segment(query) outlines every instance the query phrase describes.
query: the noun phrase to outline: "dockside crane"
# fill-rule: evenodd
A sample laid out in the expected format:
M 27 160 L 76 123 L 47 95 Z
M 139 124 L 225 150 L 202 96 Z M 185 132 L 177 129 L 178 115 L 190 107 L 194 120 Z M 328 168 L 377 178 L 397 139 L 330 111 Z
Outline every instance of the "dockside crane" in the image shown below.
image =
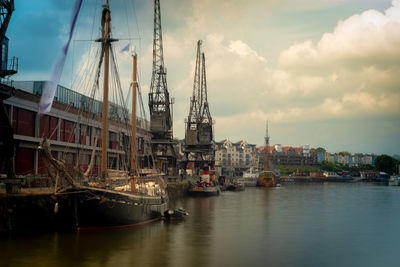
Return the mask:
M 2 180 L 6 185 L 7 192 L 13 193 L 19 191 L 20 180 L 15 179 L 14 156 L 15 156 L 15 144 L 13 136 L 13 130 L 7 108 L 4 106 L 4 101 L 14 95 L 15 89 L 12 85 L 12 81 L 8 77 L 18 72 L 18 58 L 14 57 L 10 59 L 8 57 L 8 46 L 9 40 L 6 36 L 6 32 L 14 9 L 14 0 L 0 0 L 0 43 L 1 47 L 0 52 L 0 174 L 7 173 L 7 179 Z
M 193 93 L 190 102 L 190 108 L 188 117 L 185 121 L 186 125 L 184 149 L 183 149 L 186 165 L 190 162 L 194 162 L 195 169 L 197 169 L 205 165 L 213 166 L 215 162 L 215 152 L 213 136 L 213 122 L 209 108 L 207 96 L 206 68 L 205 65 L 205 55 L 201 50 L 202 42 L 200 39 L 197 43 L 197 48 L 195 69 L 194 78 Z
M 150 131 L 152 135 L 152 148 L 153 152 L 156 157 L 155 159 L 161 170 L 172 175 L 177 175 L 176 161 L 177 157 L 174 146 L 178 144 L 173 138 L 173 131 L 172 110 L 171 106 L 173 103 L 170 98 L 167 83 L 166 74 L 166 70 L 164 66 L 162 33 L 161 21 L 160 0 L 154 0 L 154 21 L 153 44 L 153 55 L 152 76 L 149 97 L 150 123 Z

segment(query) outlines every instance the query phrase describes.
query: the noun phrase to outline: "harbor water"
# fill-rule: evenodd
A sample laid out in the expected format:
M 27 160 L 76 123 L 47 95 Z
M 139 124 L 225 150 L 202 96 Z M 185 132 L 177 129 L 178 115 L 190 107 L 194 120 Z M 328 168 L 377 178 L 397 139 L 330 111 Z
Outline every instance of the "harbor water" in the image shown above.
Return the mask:
M 0 239 L 0 266 L 194 266 L 365 266 L 399 266 L 400 222 L 400 188 L 359 183 L 295 183 L 276 188 L 247 188 L 242 192 L 222 192 L 220 196 L 206 197 L 187 197 L 171 202 L 170 206 L 186 208 L 191 215 L 183 221 L 166 222 L 162 221 L 130 229 L 86 232 L 41 234 L 26 236 L 13 236 Z

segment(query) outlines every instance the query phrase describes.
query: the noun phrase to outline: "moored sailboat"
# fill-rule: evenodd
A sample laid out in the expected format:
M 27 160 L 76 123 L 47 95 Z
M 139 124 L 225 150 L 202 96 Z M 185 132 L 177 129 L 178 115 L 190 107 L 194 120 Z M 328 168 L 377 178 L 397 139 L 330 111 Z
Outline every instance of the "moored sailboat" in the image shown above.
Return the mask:
M 137 83 L 136 74 L 137 56 L 133 55 L 132 100 L 131 131 L 131 139 L 130 150 L 125 151 L 126 156 L 130 154 L 130 165 L 123 168 L 122 164 L 108 164 L 107 152 L 109 145 L 108 140 L 109 74 L 109 70 L 111 43 L 117 40 L 111 38 L 111 12 L 109 8 L 109 0 L 107 1 L 102 10 L 102 37 L 96 41 L 101 43 L 101 55 L 98 67 L 104 66 L 103 74 L 104 78 L 103 89 L 103 103 L 101 137 L 101 171 L 95 180 L 87 182 L 91 164 L 84 173 L 78 171 L 72 172 L 68 171 L 63 162 L 54 158 L 51 152 L 49 140 L 44 139 L 41 145 L 43 156 L 54 169 L 57 179 L 66 179 L 68 187 L 59 188 L 56 194 L 60 208 L 69 206 L 70 215 L 73 219 L 78 230 L 87 230 L 113 228 L 124 228 L 159 220 L 167 209 L 168 201 L 162 174 L 152 169 L 145 171 L 138 171 L 136 157 L 136 91 Z M 96 147 L 95 143 L 91 159 L 92 164 Z M 116 165 L 117 169 L 108 169 L 112 165 Z
M 265 156 L 264 169 L 259 174 L 257 182 L 257 186 L 266 187 L 275 187 L 277 186 L 276 177 L 274 172 L 270 170 L 269 165 L 269 144 L 268 125 L 268 121 L 266 127 L 265 148 Z

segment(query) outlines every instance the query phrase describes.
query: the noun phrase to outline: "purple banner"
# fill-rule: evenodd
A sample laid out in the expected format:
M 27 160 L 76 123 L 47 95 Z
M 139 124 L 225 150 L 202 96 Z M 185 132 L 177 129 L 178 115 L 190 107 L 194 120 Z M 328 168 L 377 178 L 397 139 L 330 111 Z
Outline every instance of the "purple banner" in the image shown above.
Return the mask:
M 52 104 L 54 97 L 62 72 L 65 62 L 67 54 L 72 37 L 76 23 L 83 0 L 76 0 L 73 12 L 70 28 L 68 41 L 64 46 L 53 68 L 52 73 L 51 79 L 47 82 L 46 82 L 44 87 L 39 105 L 39 113 L 48 113 L 51 109 Z

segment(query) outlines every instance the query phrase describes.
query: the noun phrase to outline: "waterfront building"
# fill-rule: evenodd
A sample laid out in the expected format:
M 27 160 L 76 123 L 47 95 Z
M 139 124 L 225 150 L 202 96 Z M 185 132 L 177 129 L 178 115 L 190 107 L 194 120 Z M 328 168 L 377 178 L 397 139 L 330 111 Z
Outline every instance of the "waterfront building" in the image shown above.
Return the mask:
M 345 165 L 350 166 L 371 165 L 375 165 L 375 161 L 376 155 L 372 154 L 363 154 L 359 153 L 355 154 L 339 153 L 326 153 L 325 156 L 325 161 L 335 164 Z
M 215 143 L 215 165 L 221 167 L 223 174 L 227 174 L 223 171 L 225 171 L 231 176 L 238 176 L 250 167 L 257 168 L 259 160 L 257 156 L 255 144 L 250 144 L 244 140 L 233 142 L 228 138 Z
M 270 163 L 274 166 L 317 166 L 321 164 L 318 161 L 317 154 L 314 150 L 310 150 L 309 145 L 302 147 L 283 146 L 280 144 L 276 144 L 276 145 L 268 147 L 270 155 Z M 265 157 L 265 152 L 263 147 L 259 147 L 258 149 L 260 160 L 260 164 L 261 166 Z
M 16 145 L 15 169 L 17 175 L 23 176 L 31 174 L 47 174 L 47 169 L 40 156 L 38 149 L 39 143 L 43 137 L 49 138 L 53 155 L 58 159 L 64 161 L 67 168 L 71 169 L 78 165 L 85 167 L 89 164 L 92 151 L 96 150 L 92 175 L 97 175 L 99 170 L 101 155 L 101 141 L 99 137 L 95 148 L 95 139 L 100 136 L 102 102 L 90 99 L 89 97 L 62 86 L 58 85 L 51 111 L 44 115 L 38 113 L 38 105 L 45 81 L 26 81 L 22 82 L 14 82 L 13 85 L 16 89 L 14 96 L 4 101 L 12 123 Z M 108 134 L 109 146 L 108 161 L 111 168 L 122 164 L 125 153 L 122 147 L 131 141 L 126 129 L 121 131 L 122 118 L 127 114 L 124 108 L 111 103 L 109 110 L 110 125 Z M 151 154 L 151 149 L 149 145 L 151 137 L 148 130 L 148 122 L 137 117 L 137 127 L 138 163 L 146 166 L 146 160 Z M 81 120 L 82 116 L 86 119 Z
M 362 156 L 364 155 L 360 154 L 355 154 L 352 156 L 352 160 L 351 165 L 354 166 L 358 166 L 360 163 L 362 159 Z
M 326 153 L 324 152 L 315 152 L 317 157 L 317 162 L 320 164 L 324 163 L 322 162 L 325 161 L 325 157 Z

